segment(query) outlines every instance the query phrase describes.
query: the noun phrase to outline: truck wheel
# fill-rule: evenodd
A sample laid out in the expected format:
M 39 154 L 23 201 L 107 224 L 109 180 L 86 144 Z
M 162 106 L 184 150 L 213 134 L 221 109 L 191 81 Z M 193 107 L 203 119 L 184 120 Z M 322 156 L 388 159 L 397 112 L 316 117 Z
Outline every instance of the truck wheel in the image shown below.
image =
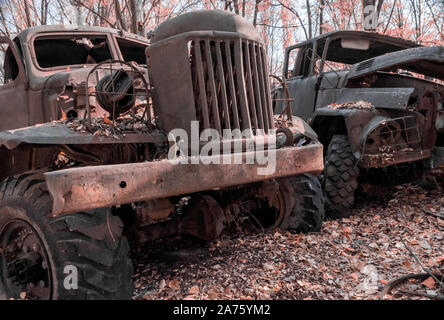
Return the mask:
M 354 165 L 354 156 L 348 139 L 346 135 L 334 135 L 328 147 L 325 161 L 324 178 L 324 186 L 326 213 L 327 217 L 336 218 L 346 217 L 351 215 L 355 197 L 355 192 L 358 186 L 359 168 Z
M 111 215 L 111 210 L 105 208 L 86 212 L 80 212 L 56 218 L 51 218 L 52 199 L 47 190 L 43 175 L 40 173 L 24 175 L 8 179 L 0 185 L 0 299 L 15 298 L 45 299 L 128 299 L 132 297 L 133 285 L 131 277 L 133 268 L 128 256 L 129 244 L 122 234 L 123 225 L 119 217 Z
M 319 182 L 318 178 L 310 174 L 303 174 L 303 175 L 280 179 L 278 179 L 281 191 L 287 199 L 286 200 L 287 205 L 291 208 L 284 219 L 280 227 L 282 229 L 305 233 L 310 232 L 317 232 L 321 230 L 322 222 L 325 216 L 324 211 L 324 199 L 320 182 Z

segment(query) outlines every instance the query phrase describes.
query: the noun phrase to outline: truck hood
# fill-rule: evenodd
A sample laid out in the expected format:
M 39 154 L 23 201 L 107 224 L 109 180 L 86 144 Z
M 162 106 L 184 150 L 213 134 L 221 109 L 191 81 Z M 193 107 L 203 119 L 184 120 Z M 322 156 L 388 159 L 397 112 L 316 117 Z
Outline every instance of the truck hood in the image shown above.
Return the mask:
M 44 83 L 44 89 L 54 89 L 63 87 L 67 85 L 75 85 L 85 81 L 87 77 L 89 72 L 91 71 L 92 67 L 87 67 L 85 68 L 79 68 L 68 70 L 60 71 L 56 73 L 49 75 Z M 96 80 L 94 76 L 90 76 L 90 85 L 96 85 Z
M 407 49 L 383 55 L 354 64 L 351 68 L 348 77 L 350 79 L 359 78 L 378 71 L 389 70 L 389 69 L 398 68 L 425 75 L 442 80 L 444 80 L 444 46 L 437 46 L 435 47 L 422 47 Z

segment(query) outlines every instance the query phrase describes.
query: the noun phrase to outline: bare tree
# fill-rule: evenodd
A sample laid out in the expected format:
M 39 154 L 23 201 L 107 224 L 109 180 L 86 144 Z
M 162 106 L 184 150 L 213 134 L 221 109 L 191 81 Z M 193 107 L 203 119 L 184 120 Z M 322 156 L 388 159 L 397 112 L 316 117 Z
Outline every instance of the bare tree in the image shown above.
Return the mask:
M 114 4 L 116 17 L 119 22 L 120 28 L 125 31 L 127 31 L 127 29 L 126 25 L 122 16 L 122 11 L 121 9 L 119 0 L 114 0 Z
M 324 16 L 324 8 L 325 4 L 324 0 L 319 0 L 319 34 L 323 34 L 323 30 Z
M 31 27 L 32 25 L 31 12 L 30 14 L 29 0 L 23 0 L 24 2 L 25 15 L 26 19 L 26 23 L 27 27 Z
M 137 27 L 138 20 L 137 22 L 138 16 L 138 12 L 137 7 L 136 0 L 129 0 L 130 8 L 131 27 L 131 32 L 136 34 L 138 31 L 138 25 Z
M 313 37 L 312 26 L 312 18 L 310 2 L 309 0 L 306 0 L 306 5 L 307 15 L 308 23 L 307 21 L 308 26 L 309 38 L 311 38 Z

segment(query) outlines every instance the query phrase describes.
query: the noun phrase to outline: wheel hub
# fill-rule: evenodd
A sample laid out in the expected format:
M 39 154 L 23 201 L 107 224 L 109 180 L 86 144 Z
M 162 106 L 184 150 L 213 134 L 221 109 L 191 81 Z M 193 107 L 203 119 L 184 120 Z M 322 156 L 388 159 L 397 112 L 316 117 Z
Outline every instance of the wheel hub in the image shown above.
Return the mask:
M 3 253 L 0 257 L 0 275 L 8 297 L 16 298 L 23 297 L 23 293 L 26 293 L 26 297 L 32 299 L 49 299 L 51 291 L 50 288 L 50 271 L 48 266 L 47 255 L 42 243 L 36 232 L 27 222 L 20 220 L 14 220 L 5 225 L 0 234 L 0 247 L 3 248 Z

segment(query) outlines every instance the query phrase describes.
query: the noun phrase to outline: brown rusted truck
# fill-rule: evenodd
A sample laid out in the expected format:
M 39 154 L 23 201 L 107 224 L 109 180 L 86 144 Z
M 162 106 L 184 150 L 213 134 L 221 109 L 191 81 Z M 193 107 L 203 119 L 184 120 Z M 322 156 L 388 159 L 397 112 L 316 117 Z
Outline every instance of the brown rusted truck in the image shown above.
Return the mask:
M 424 169 L 444 166 L 444 50 L 443 46 L 425 47 L 409 41 L 375 33 L 345 30 L 331 32 L 287 48 L 285 56 L 282 85 L 274 91 L 275 102 L 274 111 L 278 114 L 287 109 L 291 109 L 293 114 L 305 119 L 317 133 L 325 148 L 325 170 L 322 176 L 326 204 L 326 214 L 331 217 L 344 217 L 350 215 L 357 193 L 365 192 L 365 186 L 377 185 L 381 192 L 387 192 L 383 185 L 390 185 L 396 177 L 407 176 Z
M 128 257 L 129 245 L 139 246 L 157 238 L 185 234 L 208 240 L 218 237 L 226 226 L 237 224 L 265 230 L 278 228 L 303 232 L 319 230 L 324 216 L 322 191 L 316 177 L 323 169 L 323 148 L 313 130 L 300 118 L 282 119 L 273 116 L 265 47 L 253 26 L 240 16 L 221 11 L 197 11 L 161 23 L 150 40 L 116 30 L 94 27 L 45 26 L 26 29 L 14 39 L 0 38 L 4 51 L 4 82 L 0 87 L 0 218 L 0 298 L 55 299 L 126 299 L 132 296 L 132 264 Z

